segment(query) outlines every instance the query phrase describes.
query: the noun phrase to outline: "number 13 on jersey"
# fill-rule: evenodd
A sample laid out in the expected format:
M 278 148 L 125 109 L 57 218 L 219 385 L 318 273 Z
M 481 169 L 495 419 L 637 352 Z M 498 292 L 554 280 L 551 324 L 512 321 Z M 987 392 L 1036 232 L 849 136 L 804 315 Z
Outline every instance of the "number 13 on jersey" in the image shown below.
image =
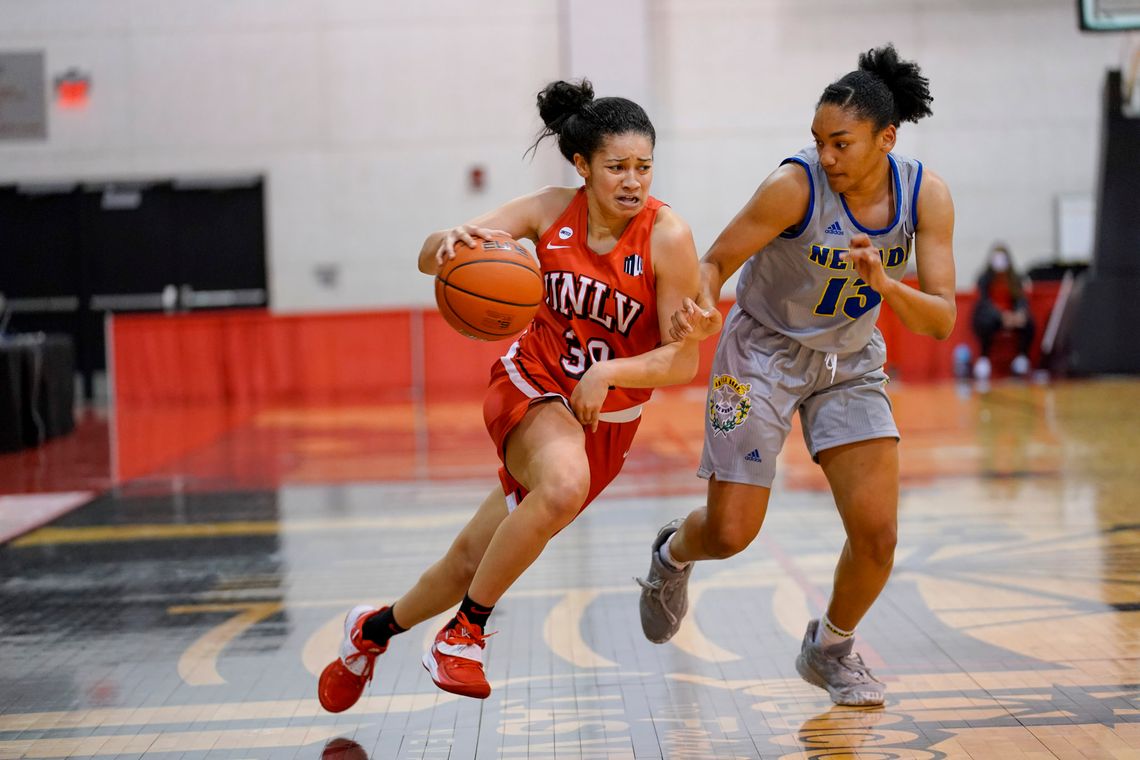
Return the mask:
M 829 279 L 822 295 L 814 311 L 815 315 L 831 317 L 836 315 L 837 309 L 841 309 L 843 314 L 852 319 L 856 319 L 875 307 L 881 302 L 881 295 L 860 278 L 852 280 L 847 277 L 834 277 Z M 842 307 L 839 306 L 842 297 Z

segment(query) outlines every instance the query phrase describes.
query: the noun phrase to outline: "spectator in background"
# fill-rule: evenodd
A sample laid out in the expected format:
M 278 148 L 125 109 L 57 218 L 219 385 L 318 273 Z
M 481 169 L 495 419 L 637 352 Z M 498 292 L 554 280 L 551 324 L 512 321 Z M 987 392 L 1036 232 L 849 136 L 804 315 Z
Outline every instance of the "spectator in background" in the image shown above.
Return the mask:
M 1011 371 L 1016 375 L 1027 375 L 1030 368 L 1028 353 L 1034 337 L 1035 327 L 1028 305 L 1026 294 L 1027 283 L 1016 271 L 1008 245 L 997 241 L 990 248 L 987 263 L 977 282 L 978 298 L 972 317 L 972 326 L 980 345 L 980 352 L 973 368 L 974 378 L 989 379 L 992 370 L 990 353 L 994 337 L 1000 330 L 1008 330 L 1017 334 L 1017 354 L 1011 365 Z

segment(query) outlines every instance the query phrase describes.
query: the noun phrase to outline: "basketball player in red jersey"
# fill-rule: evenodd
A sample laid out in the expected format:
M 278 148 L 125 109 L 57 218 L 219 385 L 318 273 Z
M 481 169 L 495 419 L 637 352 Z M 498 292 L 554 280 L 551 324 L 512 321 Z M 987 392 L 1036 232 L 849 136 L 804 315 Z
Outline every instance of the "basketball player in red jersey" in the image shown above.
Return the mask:
M 357 702 L 391 636 L 459 605 L 457 613 L 441 631 L 423 661 L 434 682 L 445 691 L 485 699 L 491 692 L 483 671 L 484 628 L 494 605 L 539 555 L 549 540 L 579 514 L 620 471 L 652 388 L 692 381 L 698 365 L 697 342 L 719 329 L 719 314 L 706 314 L 705 326 L 679 342 L 669 341 L 670 317 L 698 288 L 697 256 L 690 228 L 678 215 L 648 193 L 653 175 L 654 128 L 641 107 L 621 97 L 594 98 L 591 84 L 553 82 L 538 95 L 538 109 L 546 126 L 532 150 L 547 136 L 556 136 L 560 151 L 584 180 L 582 188 L 550 187 L 517 199 L 466 224 L 427 236 L 419 257 L 419 270 L 433 276 L 460 240 L 467 243 L 499 233 L 534 241 L 545 280 L 545 302 L 528 328 L 494 366 L 484 406 L 484 419 L 503 463 L 500 480 L 442 558 L 429 568 L 411 590 L 389 607 L 358 606 L 347 613 L 339 656 L 321 674 L 318 690 L 321 703 L 329 712 L 341 712 Z

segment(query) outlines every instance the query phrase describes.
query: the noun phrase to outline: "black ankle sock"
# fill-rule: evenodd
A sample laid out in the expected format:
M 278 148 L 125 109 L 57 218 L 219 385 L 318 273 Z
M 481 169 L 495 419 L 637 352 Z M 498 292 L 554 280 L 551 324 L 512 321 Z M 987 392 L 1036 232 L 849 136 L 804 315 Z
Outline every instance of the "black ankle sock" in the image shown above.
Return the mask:
M 390 638 L 395 635 L 408 630 L 398 625 L 394 617 L 393 607 L 389 607 L 373 615 L 364 622 L 361 628 L 362 637 L 380 646 L 385 646 Z
M 481 630 L 485 628 L 489 617 L 493 609 L 493 606 L 489 607 L 478 604 L 472 600 L 469 596 L 465 595 L 458 612 L 464 614 L 468 621 L 479 626 Z M 452 623 L 456 622 L 458 618 L 454 618 Z

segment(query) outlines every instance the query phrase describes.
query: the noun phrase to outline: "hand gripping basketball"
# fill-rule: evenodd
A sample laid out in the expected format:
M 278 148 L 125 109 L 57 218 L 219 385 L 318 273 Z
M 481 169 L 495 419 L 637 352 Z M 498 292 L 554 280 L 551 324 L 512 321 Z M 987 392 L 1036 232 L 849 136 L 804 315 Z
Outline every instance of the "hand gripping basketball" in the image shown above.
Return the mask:
M 523 330 L 530 322 L 542 302 L 543 280 L 538 264 L 528 250 L 510 237 L 496 235 L 489 239 L 475 238 L 475 248 L 459 240 L 454 247 L 456 256 L 443 262 L 435 278 L 435 292 L 438 308 L 449 325 L 465 336 L 480 340 L 493 341 L 508 338 Z

